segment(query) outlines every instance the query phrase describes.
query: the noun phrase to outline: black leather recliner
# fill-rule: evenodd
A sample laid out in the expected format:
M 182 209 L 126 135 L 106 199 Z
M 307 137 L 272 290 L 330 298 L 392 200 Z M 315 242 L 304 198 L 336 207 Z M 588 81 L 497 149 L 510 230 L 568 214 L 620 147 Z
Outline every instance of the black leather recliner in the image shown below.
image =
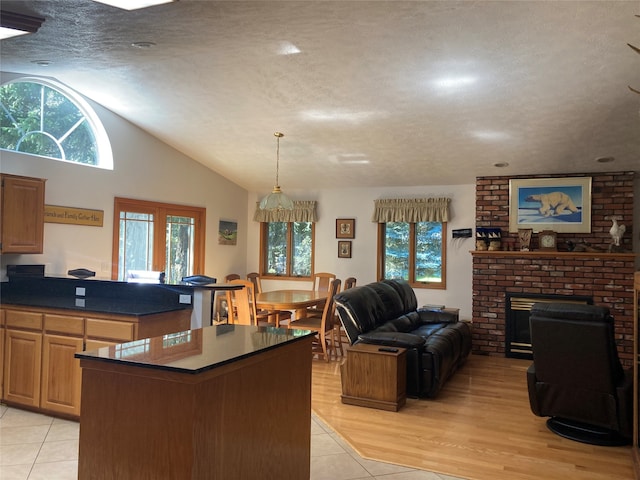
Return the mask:
M 607 307 L 566 303 L 537 303 L 532 306 L 530 320 L 533 361 L 527 372 L 528 390 L 531 409 L 536 416 L 549 417 L 546 424 L 550 430 L 566 438 L 595 445 L 623 445 L 631 442 L 632 430 L 632 413 L 633 387 L 631 369 L 624 370 L 618 356 L 614 334 L 614 321 Z

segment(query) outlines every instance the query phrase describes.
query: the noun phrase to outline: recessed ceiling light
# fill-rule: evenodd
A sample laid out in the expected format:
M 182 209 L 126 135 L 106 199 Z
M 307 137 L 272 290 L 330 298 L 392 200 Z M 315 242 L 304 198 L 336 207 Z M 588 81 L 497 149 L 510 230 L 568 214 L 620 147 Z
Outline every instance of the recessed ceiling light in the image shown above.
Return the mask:
M 178 0 L 94 0 L 95 2 L 106 4 L 115 7 L 127 10 L 134 10 L 148 7 L 152 6 L 166 3 L 170 3 Z
M 615 159 L 614 157 L 610 156 L 602 156 L 604 157 L 600 157 L 596 158 L 596 162 L 601 163 L 610 163 L 614 161 Z

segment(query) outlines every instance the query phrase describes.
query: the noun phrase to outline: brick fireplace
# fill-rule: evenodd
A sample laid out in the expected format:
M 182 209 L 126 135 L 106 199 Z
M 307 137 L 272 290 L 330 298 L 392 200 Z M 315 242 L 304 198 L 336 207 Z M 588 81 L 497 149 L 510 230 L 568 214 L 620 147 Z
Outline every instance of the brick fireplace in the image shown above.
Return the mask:
M 503 251 L 473 251 L 473 353 L 505 356 L 506 294 L 560 295 L 590 297 L 594 304 L 608 306 L 615 318 L 617 340 L 620 357 L 626 365 L 631 365 L 633 349 L 633 274 L 635 270 L 635 254 L 631 253 L 631 240 L 633 233 L 633 172 L 583 174 L 592 177 L 592 219 L 591 233 L 579 234 L 558 233 L 559 252 L 537 252 L 537 234 L 532 241 L 532 252 L 517 251 L 517 234 L 509 232 L 509 179 L 522 177 L 478 177 L 476 183 L 476 227 L 501 228 Z M 628 229 L 621 243 L 626 253 L 605 253 L 610 241 L 609 231 L 612 222 L 604 217 L 617 214 Z M 588 243 L 602 251 L 596 252 L 569 252 L 566 246 L 568 240 Z

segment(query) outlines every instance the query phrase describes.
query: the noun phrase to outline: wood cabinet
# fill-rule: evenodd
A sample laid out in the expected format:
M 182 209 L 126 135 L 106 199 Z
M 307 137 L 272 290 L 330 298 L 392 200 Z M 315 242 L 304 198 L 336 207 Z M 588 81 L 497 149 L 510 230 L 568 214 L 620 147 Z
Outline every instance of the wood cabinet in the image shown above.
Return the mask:
M 5 174 L 0 174 L 1 193 L 0 198 L 0 253 L 43 253 L 45 180 L 41 179 Z
M 84 344 L 84 318 L 76 316 L 51 314 L 44 314 L 44 325 L 40 407 L 45 410 L 58 412 L 76 416 L 80 415 L 81 375 L 80 361 L 75 358 L 75 353 L 83 350 Z
M 5 332 L 5 314 L 4 309 L 0 309 L 0 399 L 4 399 L 4 354 Z
M 6 402 L 17 406 L 21 405 L 51 413 L 57 413 L 69 417 L 80 417 L 82 373 L 79 360 L 74 357 L 77 352 L 144 338 L 144 332 L 158 331 L 160 335 L 189 329 L 191 309 L 144 316 L 105 314 L 91 313 L 90 317 L 79 315 L 77 311 L 6 305 L 2 309 L 5 320 L 4 353 L 0 358 L 3 362 L 4 381 L 3 398 Z
M 635 476 L 636 479 L 640 479 L 640 388 L 639 384 L 640 366 L 640 348 L 638 335 L 639 333 L 640 309 L 640 271 L 634 272 L 634 293 L 633 316 L 634 321 L 633 336 L 634 341 L 633 344 L 633 393 L 634 397 L 633 400 L 634 404 L 633 413 L 633 446 L 632 453 Z
M 4 400 L 18 404 L 33 407 L 40 407 L 40 389 L 42 346 L 42 313 L 23 311 L 17 311 L 6 309 L 5 313 L 6 329 L 4 369 Z
M 390 348 L 378 345 L 359 343 L 347 349 L 347 360 L 341 365 L 342 403 L 393 411 L 398 411 L 406 402 L 406 348 Z

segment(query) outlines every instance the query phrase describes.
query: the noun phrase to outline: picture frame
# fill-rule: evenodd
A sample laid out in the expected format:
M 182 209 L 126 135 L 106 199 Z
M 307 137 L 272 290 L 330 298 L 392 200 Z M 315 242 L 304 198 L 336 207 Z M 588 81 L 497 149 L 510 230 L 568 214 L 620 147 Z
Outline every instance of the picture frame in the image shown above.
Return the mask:
M 355 219 L 336 219 L 336 238 L 355 239 Z
M 238 225 L 236 221 L 219 220 L 218 239 L 218 245 L 237 245 L 237 233 Z
M 559 177 L 550 178 L 511 179 L 509 183 L 509 232 L 515 233 L 520 229 L 532 228 L 535 233 L 545 230 L 552 230 L 559 233 L 591 233 L 591 177 Z
M 338 241 L 338 258 L 351 258 L 352 254 L 352 242 L 347 240 L 347 241 L 342 240 L 344 241 Z

